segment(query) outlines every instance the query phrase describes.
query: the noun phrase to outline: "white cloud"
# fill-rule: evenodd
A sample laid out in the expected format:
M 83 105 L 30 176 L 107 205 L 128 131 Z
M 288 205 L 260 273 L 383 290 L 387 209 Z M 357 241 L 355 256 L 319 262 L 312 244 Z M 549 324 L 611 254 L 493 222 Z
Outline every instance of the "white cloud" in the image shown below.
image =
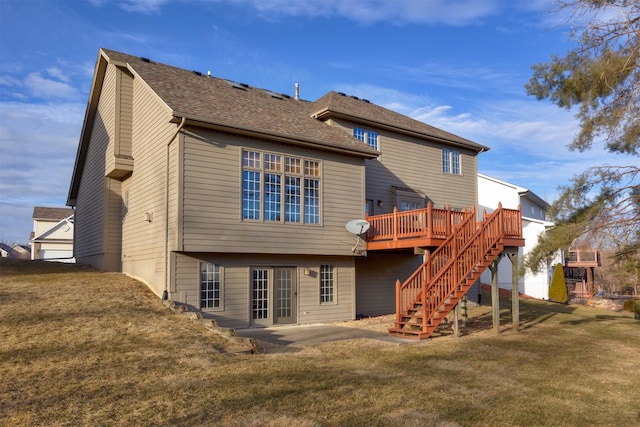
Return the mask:
M 64 206 L 67 194 L 76 153 L 80 129 L 84 115 L 85 105 L 73 103 L 62 103 L 46 105 L 31 104 L 16 102 L 0 102 L 0 169 L 3 173 L 0 183 L 0 192 L 4 206 L 16 206 L 29 210 L 36 206 Z M 6 220 L 0 225 L 0 240 L 27 241 L 30 229 L 30 211 L 26 218 L 19 217 L 3 215 Z
M 367 85 L 339 85 L 336 89 L 371 101 L 395 111 L 431 125 L 490 147 L 490 151 L 479 156 L 479 171 L 529 189 L 551 202 L 557 195 L 559 185 L 568 185 L 572 177 L 593 166 L 608 164 L 628 164 L 630 158 L 608 153 L 601 144 L 588 151 L 582 153 L 568 150 L 567 145 L 572 141 L 580 125 L 571 112 L 563 110 L 550 103 L 520 97 L 500 101 L 492 98 L 458 106 L 438 104 L 428 97 L 386 88 Z
M 321 16 L 339 16 L 365 24 L 369 24 L 382 21 L 396 23 L 443 23 L 451 25 L 461 25 L 472 22 L 496 12 L 498 2 L 490 0 L 481 2 L 474 0 L 461 0 L 454 2 L 446 0 L 432 0 L 428 1 L 418 0 L 391 1 L 383 0 L 353 0 L 349 1 L 339 0 L 311 1 L 285 0 L 244 0 L 245 3 L 252 4 L 256 9 L 264 14 L 280 16 L 308 16 L 312 17 Z
M 458 0 L 454 2 L 447 0 L 405 0 L 401 1 L 379 0 L 262 0 L 199 0 L 204 3 L 231 3 L 237 5 L 247 5 L 252 7 L 266 19 L 275 19 L 288 16 L 321 17 L 340 17 L 364 24 L 371 24 L 377 22 L 390 22 L 395 24 L 418 23 L 442 23 L 450 25 L 462 25 L 475 22 L 498 11 L 500 0 Z M 121 8 L 128 11 L 149 14 L 158 12 L 164 5 L 172 1 L 184 1 L 182 0 L 123 0 L 118 2 Z M 96 7 L 104 6 L 109 0 L 88 0 Z
M 48 74 L 52 77 L 65 83 L 69 83 L 69 75 L 59 68 L 57 67 L 51 67 L 46 70 Z
M 492 88 L 503 93 L 520 94 L 524 91 L 520 83 L 509 69 L 509 65 L 494 63 L 490 65 L 459 62 L 455 64 L 452 60 L 446 63 L 429 62 L 418 65 L 393 67 L 391 71 L 396 78 L 406 80 L 414 83 L 421 83 L 431 86 L 439 86 L 447 88 L 463 89 L 476 92 Z
M 32 96 L 47 99 L 55 98 L 66 99 L 71 99 L 75 98 L 77 94 L 75 88 L 64 82 L 54 80 L 43 77 L 40 73 L 36 72 L 31 73 L 25 78 L 24 83 L 30 92 Z
M 139 12 L 145 14 L 150 14 L 158 11 L 162 6 L 171 0 L 126 0 L 120 5 L 124 10 L 132 12 Z

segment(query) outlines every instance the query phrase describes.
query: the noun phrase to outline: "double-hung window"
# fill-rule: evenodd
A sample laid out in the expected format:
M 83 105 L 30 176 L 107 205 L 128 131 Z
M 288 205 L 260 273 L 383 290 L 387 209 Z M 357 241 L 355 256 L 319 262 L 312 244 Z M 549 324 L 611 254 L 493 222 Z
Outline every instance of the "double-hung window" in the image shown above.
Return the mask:
M 320 223 L 320 208 L 321 174 L 320 161 L 251 150 L 242 150 L 242 218 L 246 220 L 258 220 L 278 222 L 316 224 Z
M 442 169 L 443 173 L 455 174 L 456 175 L 461 175 L 461 156 L 460 151 L 446 148 L 442 150 Z
M 372 149 L 379 150 L 379 133 L 371 130 L 367 130 L 360 128 L 353 128 L 353 136 L 360 141 L 369 145 Z

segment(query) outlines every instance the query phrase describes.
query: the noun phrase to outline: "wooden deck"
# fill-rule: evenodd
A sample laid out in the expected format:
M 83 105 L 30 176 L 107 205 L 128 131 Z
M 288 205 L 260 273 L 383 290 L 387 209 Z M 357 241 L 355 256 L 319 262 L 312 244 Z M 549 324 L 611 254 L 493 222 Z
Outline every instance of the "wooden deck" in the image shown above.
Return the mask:
M 397 248 L 429 242 L 434 243 L 444 237 L 440 245 L 432 252 L 427 250 L 424 263 L 403 283 L 396 281 L 396 325 L 388 330 L 390 334 L 408 338 L 423 339 L 428 338 L 471 287 L 508 246 L 523 246 L 521 210 L 503 209 L 500 204 L 492 214 L 483 213 L 482 221 L 478 221 L 474 210 L 461 212 L 447 210 L 424 209 L 399 213 L 395 209 L 393 214 L 367 218 L 371 223 L 367 246 L 371 243 L 373 247 Z
M 463 223 L 466 219 L 475 215 L 475 211 L 455 211 L 448 208 L 444 209 L 436 209 L 429 203 L 427 208 L 400 212 L 395 207 L 393 213 L 371 216 L 366 218 L 370 225 L 367 235 L 367 250 L 385 250 L 409 248 L 417 248 L 440 247 L 452 233 L 455 227 Z M 503 228 L 504 246 L 524 246 L 524 241 L 522 235 L 522 223 L 520 210 L 503 209 L 504 213 Z M 483 217 L 487 217 L 486 212 Z
M 566 267 L 600 267 L 601 263 L 600 252 L 597 250 L 569 250 L 566 255 L 565 264 Z

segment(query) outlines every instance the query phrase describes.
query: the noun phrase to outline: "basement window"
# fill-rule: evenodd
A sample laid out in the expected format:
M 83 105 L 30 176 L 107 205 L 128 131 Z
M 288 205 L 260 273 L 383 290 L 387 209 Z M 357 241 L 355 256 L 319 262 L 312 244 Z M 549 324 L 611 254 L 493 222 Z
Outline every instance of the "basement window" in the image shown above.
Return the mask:
M 222 278 L 221 265 L 207 262 L 200 262 L 200 308 L 207 308 L 222 309 Z
M 334 269 L 333 265 L 320 265 L 320 303 L 334 303 Z

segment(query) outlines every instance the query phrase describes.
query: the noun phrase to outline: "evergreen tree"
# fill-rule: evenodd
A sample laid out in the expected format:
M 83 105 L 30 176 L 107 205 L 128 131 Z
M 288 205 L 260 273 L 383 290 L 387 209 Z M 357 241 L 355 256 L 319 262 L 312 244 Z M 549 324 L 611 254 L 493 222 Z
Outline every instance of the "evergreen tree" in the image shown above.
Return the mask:
M 617 252 L 638 259 L 640 246 L 640 127 L 640 0 L 560 0 L 559 12 L 571 12 L 567 21 L 577 45 L 563 57 L 553 56 L 549 62 L 532 66 L 533 75 L 526 87 L 528 93 L 540 99 L 548 99 L 565 109 L 576 108 L 581 125 L 580 132 L 568 148 L 580 151 L 589 150 L 595 142 L 603 139 L 609 151 L 630 156 L 629 166 L 614 166 L 606 165 L 590 168 L 574 178 L 571 184 L 561 188 L 561 193 L 548 213 L 557 226 L 540 239 L 537 246 L 526 259 L 526 266 L 534 271 L 547 262 L 558 249 L 565 249 L 577 240 L 609 235 L 617 247 Z
M 558 263 L 555 269 L 551 285 L 549 289 L 549 299 L 561 303 L 568 303 L 568 293 L 562 264 Z

